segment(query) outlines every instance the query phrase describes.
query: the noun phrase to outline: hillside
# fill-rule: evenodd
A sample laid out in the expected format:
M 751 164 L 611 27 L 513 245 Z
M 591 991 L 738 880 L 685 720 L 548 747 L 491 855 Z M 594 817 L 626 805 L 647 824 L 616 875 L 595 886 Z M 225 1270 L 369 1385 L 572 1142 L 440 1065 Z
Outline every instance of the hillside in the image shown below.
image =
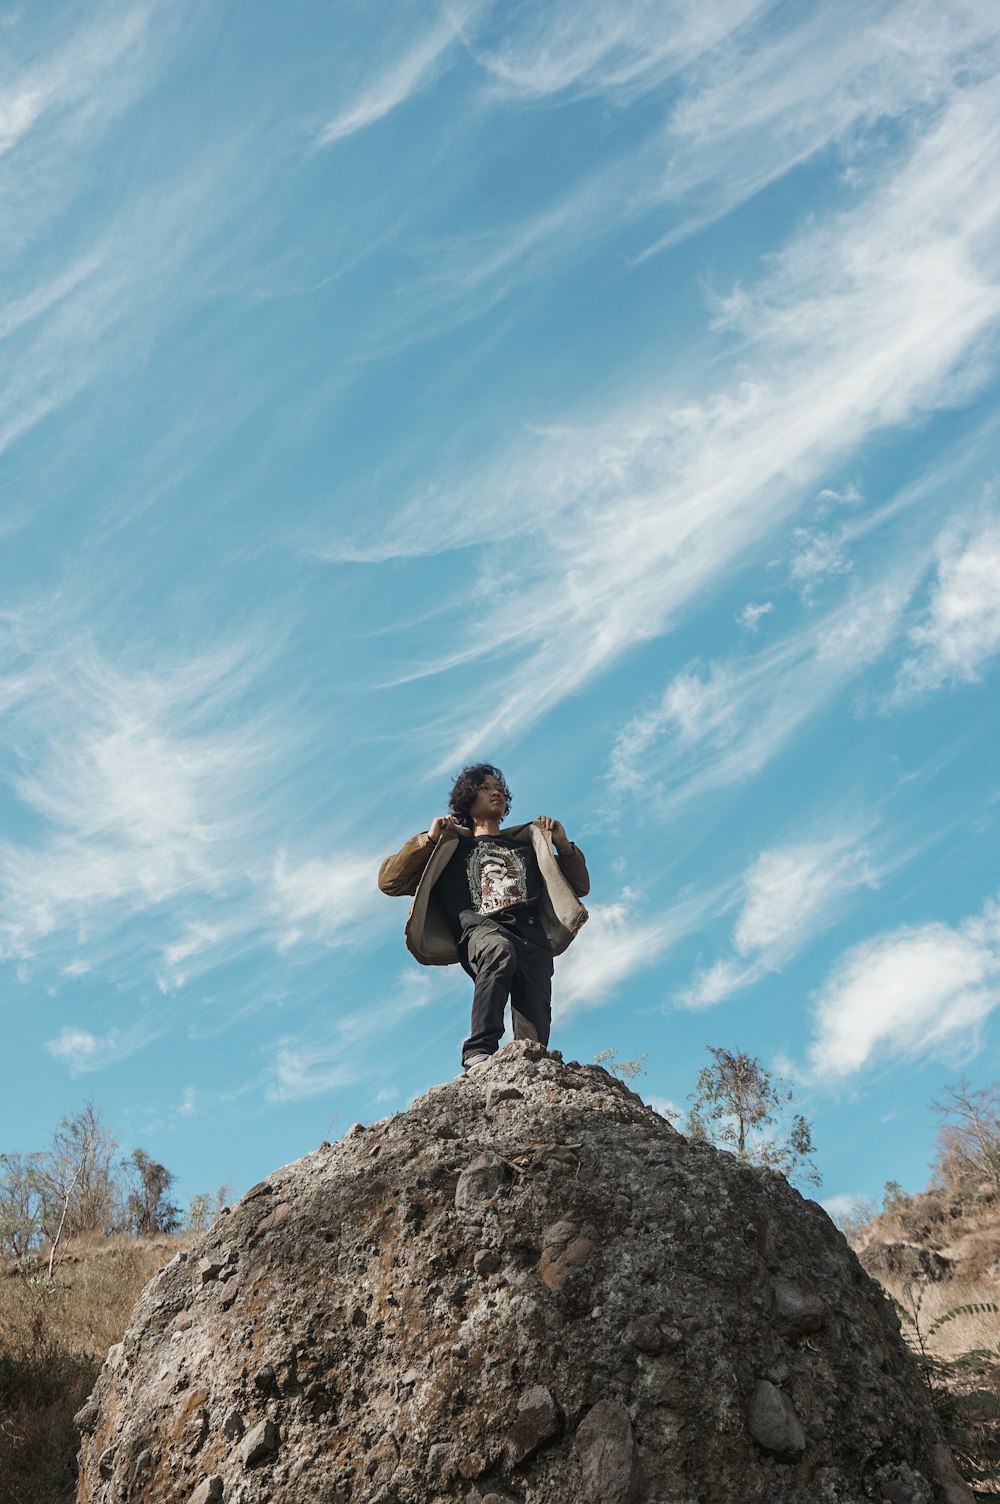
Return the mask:
M 123 1237 L 75 1242 L 62 1251 L 52 1281 L 47 1278 L 44 1259 L 0 1266 L 0 1504 L 66 1504 L 74 1497 L 79 1434 L 72 1418 L 91 1390 L 111 1345 L 119 1340 L 142 1288 L 163 1264 L 192 1239 L 162 1236 L 143 1238 Z
M 983 1498 L 1000 1493 L 1000 1196 L 981 1184 L 970 1194 L 950 1196 L 938 1188 L 900 1198 L 852 1239 L 862 1265 L 901 1306 L 905 1336 L 915 1349 L 925 1348 L 940 1411 L 966 1477 L 974 1480 Z

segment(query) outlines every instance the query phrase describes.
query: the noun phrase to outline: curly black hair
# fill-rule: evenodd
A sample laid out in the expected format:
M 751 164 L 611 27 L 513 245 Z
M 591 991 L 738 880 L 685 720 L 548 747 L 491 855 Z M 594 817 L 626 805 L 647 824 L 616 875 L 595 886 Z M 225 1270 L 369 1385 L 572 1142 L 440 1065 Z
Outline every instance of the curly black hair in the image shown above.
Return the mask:
M 449 805 L 449 812 L 463 824 L 468 824 L 468 814 L 478 791 L 488 775 L 495 778 L 505 798 L 504 817 L 508 814 L 511 806 L 512 796 L 500 769 L 491 764 L 482 763 L 465 766 L 456 779 L 450 794 Z

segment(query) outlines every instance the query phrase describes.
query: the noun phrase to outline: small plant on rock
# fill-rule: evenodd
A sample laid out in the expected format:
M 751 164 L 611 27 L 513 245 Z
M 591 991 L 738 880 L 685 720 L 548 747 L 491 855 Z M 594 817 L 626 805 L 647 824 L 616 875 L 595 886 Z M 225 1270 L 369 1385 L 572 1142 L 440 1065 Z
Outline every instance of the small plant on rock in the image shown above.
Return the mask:
M 685 1130 L 690 1137 L 713 1143 L 734 1153 L 738 1159 L 782 1172 L 790 1181 L 799 1180 L 818 1187 L 822 1179 L 811 1158 L 814 1152 L 811 1126 L 803 1114 L 790 1111 L 794 1094 L 756 1058 L 743 1051 L 708 1046 L 713 1062 L 700 1070 Z

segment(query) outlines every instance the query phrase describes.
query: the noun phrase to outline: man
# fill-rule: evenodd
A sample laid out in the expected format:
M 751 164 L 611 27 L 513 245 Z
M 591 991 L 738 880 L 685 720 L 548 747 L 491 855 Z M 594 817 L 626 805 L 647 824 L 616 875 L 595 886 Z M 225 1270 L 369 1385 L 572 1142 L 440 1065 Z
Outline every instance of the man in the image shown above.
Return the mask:
M 466 766 L 452 788 L 448 812 L 381 864 L 378 887 L 389 896 L 414 895 L 405 928 L 406 945 L 419 962 L 430 965 L 460 963 L 474 981 L 471 1033 L 462 1050 L 462 1065 L 467 1070 L 496 1053 L 504 1028 L 504 1010 L 509 997 L 514 1037 L 549 1043 L 553 957 L 567 948 L 588 916 L 579 899 L 590 891 L 585 857 L 568 838 L 560 821 L 544 816 L 532 823 L 500 828 L 512 800 L 501 771 L 488 763 Z

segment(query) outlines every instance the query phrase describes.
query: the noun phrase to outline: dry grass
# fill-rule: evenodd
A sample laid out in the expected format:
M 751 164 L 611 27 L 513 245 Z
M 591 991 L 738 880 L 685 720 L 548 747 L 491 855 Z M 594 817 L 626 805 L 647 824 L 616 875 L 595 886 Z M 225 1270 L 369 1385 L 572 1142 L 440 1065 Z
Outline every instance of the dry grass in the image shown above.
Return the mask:
M 72 1419 L 89 1394 L 109 1347 L 122 1337 L 134 1304 L 145 1282 L 191 1239 L 162 1237 L 143 1239 L 124 1237 L 71 1245 L 49 1281 L 44 1262 L 0 1272 L 0 1504 L 67 1504 L 74 1499 L 78 1438 Z
M 1000 1308 L 1000 1281 L 956 1278 L 910 1285 L 892 1280 L 883 1281 L 901 1316 L 903 1334 L 917 1357 L 931 1392 L 946 1435 L 965 1479 L 975 1487 L 978 1498 L 990 1499 L 1000 1495 Z
M 902 1282 L 887 1280 L 882 1283 L 899 1307 L 911 1312 L 910 1320 L 903 1316 L 904 1336 L 912 1340 L 916 1323 L 927 1340 L 927 1350 L 935 1357 L 953 1359 L 975 1351 L 1000 1351 L 1000 1312 L 962 1308 L 1000 1306 L 1000 1281 L 981 1282 L 965 1279 L 951 1279 L 914 1287 L 913 1294 L 919 1302 L 919 1310 L 912 1315 L 913 1304 Z M 962 1313 L 949 1316 L 954 1310 Z

